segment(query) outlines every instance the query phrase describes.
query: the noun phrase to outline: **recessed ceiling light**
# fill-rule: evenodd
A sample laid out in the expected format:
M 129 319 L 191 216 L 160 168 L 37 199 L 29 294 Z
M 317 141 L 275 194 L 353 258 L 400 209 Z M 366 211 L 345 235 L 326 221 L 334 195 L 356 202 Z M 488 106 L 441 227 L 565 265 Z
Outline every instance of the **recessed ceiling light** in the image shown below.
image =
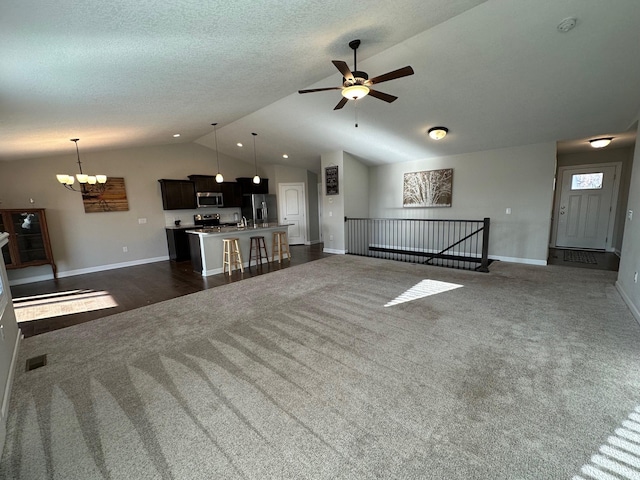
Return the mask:
M 284 156 L 282 157 L 286 159 L 290 157 L 286 154 L 281 155 Z
M 440 140 L 446 136 L 448 132 L 448 128 L 440 126 L 438 127 L 434 127 L 428 130 L 428 134 L 432 139 L 436 140 Z
M 175 138 L 182 136 L 178 133 L 177 133 L 172 136 Z
M 594 148 L 602 148 L 608 146 L 611 142 L 613 138 L 611 137 L 607 137 L 605 138 L 601 138 L 593 139 L 589 141 L 591 146 Z
M 238 147 L 243 147 L 243 144 L 239 142 L 237 144 Z

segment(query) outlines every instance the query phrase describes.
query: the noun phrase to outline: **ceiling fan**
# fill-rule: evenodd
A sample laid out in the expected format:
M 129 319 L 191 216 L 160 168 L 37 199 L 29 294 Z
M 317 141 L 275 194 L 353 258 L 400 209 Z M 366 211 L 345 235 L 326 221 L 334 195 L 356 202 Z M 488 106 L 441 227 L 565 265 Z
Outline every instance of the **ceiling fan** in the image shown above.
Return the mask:
M 331 87 L 315 89 L 299 90 L 299 94 L 332 90 L 341 90 L 343 97 L 340 101 L 334 108 L 334 110 L 343 108 L 349 100 L 356 100 L 368 95 L 390 103 L 396 100 L 398 97 L 375 90 L 371 88 L 372 85 L 415 74 L 411 66 L 407 66 L 370 79 L 365 71 L 357 71 L 357 60 L 356 53 L 361 41 L 357 39 L 349 42 L 349 46 L 354 50 L 354 71 L 350 70 L 346 62 L 338 60 L 333 60 L 332 62 L 343 76 L 343 86 L 339 87 Z

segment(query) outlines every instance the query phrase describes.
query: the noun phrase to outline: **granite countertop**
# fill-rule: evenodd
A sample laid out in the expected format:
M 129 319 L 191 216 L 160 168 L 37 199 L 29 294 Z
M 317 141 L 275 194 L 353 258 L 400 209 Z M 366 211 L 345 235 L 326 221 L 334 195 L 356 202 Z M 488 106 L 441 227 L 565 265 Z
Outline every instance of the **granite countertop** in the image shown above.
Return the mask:
M 286 228 L 289 226 L 276 223 L 265 223 L 263 224 L 258 224 L 255 226 L 245 227 L 229 226 L 194 228 L 186 231 L 188 233 L 202 235 L 208 235 L 227 234 L 232 232 L 237 233 L 247 232 L 248 233 L 252 233 L 261 229 L 276 228 Z
M 182 224 L 178 226 L 173 225 L 167 226 L 164 229 L 175 230 L 192 229 L 196 227 L 196 225 L 192 224 Z

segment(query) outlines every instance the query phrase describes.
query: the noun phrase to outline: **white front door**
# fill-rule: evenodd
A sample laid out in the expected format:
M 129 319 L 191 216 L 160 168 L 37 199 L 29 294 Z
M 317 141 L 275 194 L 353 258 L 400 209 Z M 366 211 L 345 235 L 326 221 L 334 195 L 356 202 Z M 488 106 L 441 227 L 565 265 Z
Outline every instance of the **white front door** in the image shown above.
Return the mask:
M 616 165 L 602 166 L 563 167 L 559 180 L 561 186 L 560 199 L 556 213 L 556 247 L 562 247 L 596 249 L 606 249 L 610 230 L 613 220 L 613 213 L 612 209 L 616 169 Z
M 302 244 L 306 244 L 306 219 L 305 215 L 306 207 L 304 185 L 303 183 L 292 183 L 290 184 L 279 184 L 279 219 L 281 224 L 289 224 L 288 233 L 288 241 L 290 245 Z

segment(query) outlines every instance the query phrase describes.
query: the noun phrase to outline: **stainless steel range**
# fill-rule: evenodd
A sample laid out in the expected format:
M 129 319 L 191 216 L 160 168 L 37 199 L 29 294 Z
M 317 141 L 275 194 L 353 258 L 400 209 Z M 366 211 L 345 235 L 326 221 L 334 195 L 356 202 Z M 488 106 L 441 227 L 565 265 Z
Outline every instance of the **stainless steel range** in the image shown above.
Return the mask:
M 194 214 L 194 223 L 197 227 L 214 226 L 220 226 L 220 218 L 219 214 Z

